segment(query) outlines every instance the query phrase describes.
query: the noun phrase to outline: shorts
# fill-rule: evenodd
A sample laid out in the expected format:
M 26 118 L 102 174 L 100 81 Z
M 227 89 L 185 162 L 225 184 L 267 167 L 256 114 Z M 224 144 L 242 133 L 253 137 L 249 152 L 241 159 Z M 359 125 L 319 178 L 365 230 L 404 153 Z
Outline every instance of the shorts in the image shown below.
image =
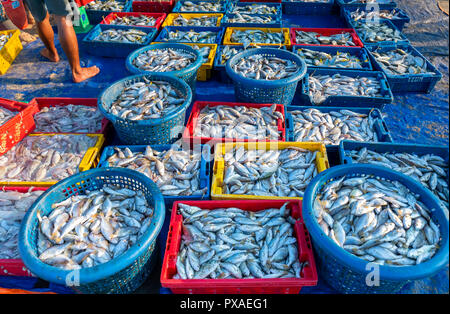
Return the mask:
M 40 22 L 44 20 L 47 14 L 47 9 L 50 14 L 61 16 L 66 16 L 70 15 L 73 16 L 72 6 L 77 6 L 72 0 L 25 0 L 26 3 L 31 13 L 37 22 Z

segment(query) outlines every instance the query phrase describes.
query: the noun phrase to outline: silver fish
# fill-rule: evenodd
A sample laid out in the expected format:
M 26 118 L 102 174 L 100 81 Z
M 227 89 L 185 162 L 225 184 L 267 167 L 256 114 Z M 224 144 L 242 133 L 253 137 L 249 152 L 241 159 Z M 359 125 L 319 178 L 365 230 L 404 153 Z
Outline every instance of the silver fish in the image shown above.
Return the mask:
M 0 34 L 0 51 L 12 36 L 14 34 L 12 33 L 8 33 L 10 34 Z
M 334 54 L 332 54 L 320 51 L 317 51 L 305 48 L 301 48 L 297 50 L 297 54 L 305 61 L 308 66 L 331 67 L 341 68 L 362 69 L 363 67 L 363 62 L 368 62 L 368 60 L 362 60 L 357 56 L 351 54 L 347 52 L 339 52 L 339 51 Z
M 343 32 L 339 34 L 335 34 L 327 36 L 320 34 L 316 32 L 307 31 L 295 30 L 296 42 L 298 44 L 305 44 L 324 45 L 343 46 L 355 46 L 351 33 L 347 32 Z
M 300 68 L 296 63 L 290 60 L 275 57 L 265 56 L 256 54 L 248 57 L 238 62 L 233 66 L 233 70 L 244 77 L 251 78 L 258 80 L 277 80 L 287 78 L 292 76 L 298 72 Z
M 212 31 L 199 31 L 199 32 L 192 30 L 187 31 L 175 30 L 172 29 L 168 31 L 167 37 L 160 39 L 163 41 L 176 42 L 201 43 L 205 43 L 214 44 L 218 35 L 218 32 Z
M 258 44 L 276 44 L 283 45 L 285 42 L 284 34 L 282 29 L 277 30 L 273 31 L 269 30 L 270 31 L 264 31 L 257 28 L 253 29 L 248 29 L 241 30 L 237 29 L 234 29 L 229 40 L 233 43 L 237 43 L 242 44 L 246 47 L 253 43 Z
M 123 16 L 114 15 L 114 18 L 108 23 L 111 25 L 117 25 L 138 26 L 155 26 L 157 20 L 156 18 L 152 16 L 147 16 L 142 14 L 138 16 L 127 15 Z
M 355 9 L 357 10 L 351 12 L 350 15 L 352 19 L 352 20 L 356 21 L 361 20 L 369 20 L 369 21 L 377 19 L 387 19 L 391 20 L 400 17 L 400 11 L 396 9 L 390 10 L 369 11 L 365 10 L 360 10 L 360 8 Z
M 12 118 L 16 115 L 18 114 L 18 112 L 14 112 L 2 107 L 0 107 L 0 126 L 7 122 L 8 120 Z
M 132 62 L 134 66 L 144 71 L 157 72 L 165 72 L 178 71 L 187 67 L 195 61 L 196 57 L 193 53 L 187 53 L 180 50 L 170 48 L 168 49 L 155 49 L 147 50 L 143 52 L 134 58 Z
M 110 42 L 127 43 L 140 43 L 140 44 L 144 43 L 148 35 L 147 33 L 135 28 L 130 29 L 108 29 L 101 32 L 95 37 L 91 40 L 94 41 Z
M 434 72 L 427 69 L 427 64 L 425 59 L 419 56 L 412 55 L 411 51 L 396 48 L 391 50 L 382 52 L 377 49 L 371 52 L 374 58 L 387 73 L 392 75 L 423 74 L 434 74 Z
M 256 14 L 268 15 L 273 14 L 278 14 L 280 13 L 277 6 L 271 6 L 266 4 L 258 3 L 249 4 L 247 3 L 240 3 L 236 4 L 232 4 L 229 9 L 228 13 L 235 13 Z
M 172 26 L 191 26 L 212 27 L 216 27 L 218 22 L 218 16 L 211 16 L 198 14 L 194 14 L 190 17 L 187 17 L 181 14 L 179 14 L 173 19 Z
M 224 11 L 226 3 L 221 1 L 208 2 L 204 1 L 197 1 L 193 2 L 189 1 L 184 1 L 179 9 L 181 13 L 182 12 L 213 12 L 211 13 L 217 12 Z
M 94 0 L 85 5 L 87 10 L 109 11 L 116 11 L 122 12 L 125 8 L 125 1 L 120 2 L 115 0 Z
M 402 41 L 406 40 L 401 36 L 401 32 L 397 29 L 391 27 L 385 23 L 367 23 L 360 21 L 354 21 L 354 28 L 358 34 L 361 40 L 370 43 L 376 43 L 386 41 L 391 41 L 395 42 Z
M 278 22 L 277 21 L 273 16 L 269 15 L 254 15 L 242 13 L 234 13 L 236 14 L 229 15 L 227 19 L 228 24 L 229 23 L 233 23 L 254 24 L 275 24 Z

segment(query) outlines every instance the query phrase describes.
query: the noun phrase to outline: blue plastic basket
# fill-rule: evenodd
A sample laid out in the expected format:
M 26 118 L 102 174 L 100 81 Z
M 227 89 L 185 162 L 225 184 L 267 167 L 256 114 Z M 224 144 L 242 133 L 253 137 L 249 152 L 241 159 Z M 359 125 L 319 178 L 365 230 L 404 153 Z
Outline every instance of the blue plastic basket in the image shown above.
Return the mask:
M 225 29 L 221 27 L 190 27 L 166 26 L 161 31 L 154 41 L 155 42 L 166 42 L 191 43 L 195 43 L 195 42 L 183 40 L 173 39 L 168 39 L 169 31 L 184 31 L 184 32 L 192 30 L 196 32 L 203 32 L 208 31 L 216 33 L 215 41 L 210 44 L 221 44 Z
M 197 74 L 198 71 L 203 62 L 203 58 L 197 50 L 188 45 L 179 44 L 175 43 L 163 43 L 161 44 L 155 44 L 141 48 L 129 54 L 126 60 L 126 67 L 129 72 L 133 74 L 138 74 L 142 73 L 151 74 L 166 73 L 177 77 L 185 81 L 191 88 L 193 92 L 195 91 Z M 156 72 L 144 71 L 140 69 L 133 65 L 133 60 L 139 55 L 149 50 L 156 50 L 158 49 L 162 50 L 167 49 L 177 50 L 190 55 L 195 56 L 195 61 L 191 64 L 185 68 L 177 71 L 165 72 Z
M 111 184 L 134 190 L 139 190 L 143 192 L 148 202 L 154 207 L 153 220 L 149 228 L 136 243 L 123 254 L 109 262 L 94 267 L 81 269 L 79 273 L 79 285 L 70 287 L 79 293 L 130 293 L 139 287 L 145 280 L 150 272 L 151 256 L 165 217 L 165 210 L 163 197 L 156 184 L 144 175 L 136 171 L 118 168 L 109 168 L 105 169 L 93 169 L 74 175 L 59 182 L 47 190 L 33 203 L 22 221 L 19 237 L 19 250 L 23 261 L 27 268 L 38 277 L 53 283 L 66 285 L 66 278 L 72 279 L 74 275 L 72 270 L 66 270 L 45 264 L 37 256 L 38 211 L 47 216 L 52 210 L 51 205 L 66 199 L 73 195 L 83 194 L 87 190 L 98 190 L 107 184 Z
M 394 12 L 394 11 L 399 13 L 398 17 L 395 17 L 391 19 L 389 19 L 400 31 L 403 30 L 405 24 L 410 22 L 410 18 L 404 11 L 399 8 L 395 8 L 393 9 L 389 9 L 390 12 Z M 353 20 L 351 17 L 351 13 L 357 10 L 353 8 L 351 9 L 344 8 L 342 16 L 347 22 L 348 24 Z M 369 12 L 373 10 L 367 10 L 364 8 L 359 8 L 359 11 L 364 11 Z M 382 18 L 381 18 L 380 20 L 386 20 Z
M 386 75 L 390 88 L 393 93 L 403 93 L 407 92 L 424 93 L 430 93 L 438 82 L 442 77 L 442 75 L 433 64 L 426 59 L 419 51 L 409 44 L 398 44 L 400 45 L 373 47 L 368 47 L 369 57 L 375 69 L 382 72 Z M 428 69 L 435 73 L 417 74 L 411 74 L 395 75 L 388 73 L 385 69 L 375 58 L 371 52 L 376 51 L 384 52 L 396 49 L 396 48 L 400 48 L 410 53 L 414 56 L 418 56 L 424 59 Z
M 382 19 L 378 21 L 381 24 L 385 24 L 389 26 L 391 28 L 400 32 L 400 36 L 403 40 L 395 41 L 382 41 L 374 43 L 368 42 L 364 39 L 363 34 L 355 28 L 356 24 L 361 21 L 354 22 L 356 21 L 348 21 L 349 26 L 353 28 L 354 28 L 359 38 L 364 45 L 364 47 L 368 48 L 370 46 L 381 46 L 399 44 L 409 44 L 409 41 L 407 37 L 389 20 L 385 19 Z
M 172 13 L 220 13 L 225 14 L 228 5 L 228 1 L 226 0 L 207 1 L 205 0 L 181 0 L 177 2 L 172 11 Z M 218 1 L 222 3 L 222 9 L 218 11 L 210 12 L 212 11 L 180 11 L 180 9 L 186 1 L 189 1 L 193 3 L 204 2 L 218 2 Z
M 316 68 L 329 69 L 352 70 L 365 70 L 372 71 L 373 69 L 366 49 L 358 47 L 342 47 L 322 46 L 300 45 L 294 45 L 292 51 L 296 54 L 298 49 L 307 49 L 311 50 L 324 52 L 333 55 L 335 55 L 337 52 L 348 53 L 353 56 L 357 56 L 362 62 L 362 69 L 354 69 L 342 68 L 327 66 L 313 66 L 307 65 L 307 67 L 312 69 Z
M 393 101 L 393 96 L 389 86 L 388 82 L 384 73 L 377 71 L 366 71 L 348 70 L 328 69 L 317 68 L 313 69 L 308 69 L 307 73 L 302 81 L 301 87 L 300 98 L 306 106 L 316 106 L 321 107 L 325 106 L 340 107 L 354 107 L 375 108 L 383 110 L 385 105 Z M 329 96 L 324 102 L 319 105 L 314 104 L 309 94 L 309 73 L 313 73 L 317 75 L 329 75 L 340 74 L 344 76 L 355 77 L 369 77 L 376 78 L 380 81 L 382 97 L 347 96 Z
M 336 0 L 336 4 L 340 7 L 341 16 L 342 16 L 345 9 L 349 9 L 351 10 L 356 9 L 358 8 L 363 9 L 367 8 L 370 9 L 376 6 L 380 9 L 393 9 L 397 7 L 397 3 L 391 0 L 377 0 L 377 2 L 372 4 L 372 3 L 367 4 L 365 3 L 347 3 L 351 1 L 352 0 Z
M 90 54 L 103 57 L 108 57 L 123 58 L 135 50 L 146 46 L 150 44 L 153 39 L 156 36 L 157 28 L 116 25 L 99 24 L 90 30 L 91 31 L 83 38 L 82 43 L 84 49 Z M 94 38 L 104 31 L 110 29 L 137 29 L 146 33 L 147 33 L 144 43 L 123 43 L 111 42 L 95 41 Z
M 306 64 L 299 56 L 286 50 L 271 48 L 256 48 L 240 52 L 229 59 L 226 65 L 226 71 L 233 83 L 235 91 L 235 97 L 238 102 L 259 103 L 273 103 L 286 105 L 290 105 L 294 97 L 298 82 L 305 76 L 306 70 Z M 271 57 L 272 56 L 295 62 L 300 68 L 298 73 L 288 78 L 274 81 L 258 80 L 244 77 L 236 73 L 231 67 L 245 58 L 256 54 Z
M 291 112 L 294 111 L 299 110 L 301 111 L 312 108 L 316 109 L 324 113 L 328 113 L 332 111 L 348 110 L 359 113 L 368 115 L 372 117 L 375 121 L 374 126 L 374 130 L 377 135 L 379 142 L 393 142 L 392 137 L 382 116 L 381 112 L 377 109 L 373 108 L 349 107 L 316 107 L 311 106 L 307 107 L 297 106 L 286 106 L 286 121 L 287 125 L 288 141 L 295 142 L 294 133 L 294 127 L 293 118 Z M 327 149 L 329 149 L 337 151 L 339 145 L 326 145 Z
M 98 99 L 98 107 L 100 111 L 108 120 L 112 122 L 121 142 L 130 145 L 140 145 L 171 144 L 182 135 L 186 111 L 192 100 L 192 93 L 191 89 L 187 83 L 180 79 L 166 74 L 139 74 L 141 75 L 130 76 L 115 82 L 103 91 Z M 142 81 L 144 77 L 152 81 L 164 81 L 169 83 L 182 94 L 186 96 L 185 102 L 180 105 L 178 109 L 171 112 L 164 117 L 155 119 L 143 120 L 136 121 L 120 118 L 110 113 L 106 110 L 106 106 L 109 106 L 116 99 L 123 89 L 128 84 Z
M 89 21 L 91 25 L 99 24 L 106 16 L 115 11 L 104 11 L 87 9 L 86 7 L 86 13 L 88 17 Z M 118 2 L 124 2 L 125 6 L 122 12 L 131 12 L 132 10 L 132 0 L 115 0 Z M 108 0 L 103 0 L 104 2 Z
M 190 200 L 210 200 L 210 169 L 212 160 L 211 159 L 211 147 L 206 144 L 205 145 L 195 146 L 193 150 L 200 150 L 202 154 L 201 157 L 199 178 L 200 180 L 199 190 L 207 187 L 207 193 L 203 196 L 194 195 L 192 196 L 164 196 L 163 194 L 165 205 L 167 210 L 171 209 L 174 201 L 181 200 L 185 201 Z M 114 147 L 119 147 L 117 148 L 123 149 L 127 147 L 133 152 L 144 152 L 147 146 L 145 145 L 133 145 L 128 146 L 109 146 L 105 147 L 100 158 L 97 168 L 101 168 L 110 167 L 107 159 L 115 153 Z M 159 151 L 165 151 L 171 149 L 173 146 L 169 144 L 163 145 L 151 145 L 152 149 Z M 176 146 L 179 150 L 183 149 L 180 146 Z
M 281 16 L 277 15 L 271 15 L 272 19 L 272 23 L 237 23 L 229 22 L 229 19 L 234 17 L 236 15 L 234 14 L 227 14 L 222 18 L 220 27 L 250 27 L 271 28 L 280 28 L 282 27 L 282 23 Z M 265 17 L 269 15 L 253 14 L 247 14 L 250 16 L 261 17 Z
M 439 200 L 427 189 L 416 181 L 398 172 L 393 171 L 388 168 L 364 164 L 353 164 L 333 167 L 317 175 L 309 184 L 304 194 L 302 215 L 306 226 L 312 238 L 319 273 L 326 282 L 335 289 L 344 293 L 393 293 L 399 290 L 408 282 L 433 276 L 448 265 L 449 257 L 449 220 L 448 215 L 439 204 Z M 421 200 L 431 211 L 432 220 L 439 226 L 441 234 L 440 248 L 430 260 L 415 266 L 397 266 L 379 265 L 379 286 L 367 286 L 366 277 L 373 269 L 369 263 L 344 250 L 325 234 L 317 222 L 313 210 L 313 204 L 317 194 L 323 185 L 330 181 L 337 180 L 344 176 L 350 177 L 366 175 L 397 181 L 401 183 L 414 193 L 419 195 Z
M 269 7 L 273 7 L 276 8 L 276 13 L 272 15 L 278 15 L 281 20 L 282 14 L 282 7 L 281 3 L 277 3 L 265 2 L 261 3 L 256 1 L 257 2 L 237 2 L 229 1 L 227 6 L 226 13 L 229 14 L 235 13 L 232 10 L 236 7 L 245 7 L 251 5 L 265 5 Z
M 333 14 L 335 1 L 333 0 L 324 0 L 324 2 L 303 2 L 297 1 L 293 2 L 289 1 L 283 1 L 282 2 L 283 13 L 290 15 L 329 15 Z

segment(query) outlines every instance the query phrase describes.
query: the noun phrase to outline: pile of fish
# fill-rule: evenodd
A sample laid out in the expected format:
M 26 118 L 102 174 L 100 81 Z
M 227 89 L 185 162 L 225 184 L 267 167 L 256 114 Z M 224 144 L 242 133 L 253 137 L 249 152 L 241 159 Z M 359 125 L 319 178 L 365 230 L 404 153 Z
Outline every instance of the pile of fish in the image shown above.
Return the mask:
M 258 80 L 276 80 L 288 78 L 297 73 L 300 69 L 297 63 L 290 60 L 260 55 L 255 54 L 242 59 L 234 65 L 232 67 L 235 72 L 247 78 L 250 78 Z
M 388 1 L 371 0 L 344 0 L 345 4 L 361 4 L 378 3 L 385 3 Z
M 172 25 L 175 26 L 190 26 L 211 27 L 215 27 L 217 26 L 218 16 L 207 16 L 207 15 L 196 17 L 196 16 L 188 18 L 183 17 L 180 13 L 175 19 L 173 19 Z
M 18 238 L 21 222 L 28 209 L 43 192 L 44 191 L 33 191 L 31 187 L 28 192 L 24 193 L 13 191 L 0 191 L 0 259 L 19 259 L 20 255 L 18 249 Z
M 183 52 L 182 50 L 169 48 L 165 49 L 150 49 L 145 51 L 141 53 L 133 59 L 132 64 L 141 70 L 145 71 L 154 72 L 163 72 L 178 71 L 187 67 L 193 63 L 196 59 L 196 56 L 192 53 Z
M 278 129 L 278 120 L 284 121 L 282 113 L 276 110 L 276 104 L 269 107 L 255 108 L 243 106 L 237 106 L 233 107 L 220 105 L 221 106 L 206 106 L 200 112 L 197 118 L 197 123 L 194 130 L 194 136 L 204 137 L 219 138 L 247 139 L 268 140 L 276 140 L 280 139 L 281 135 Z
M 146 175 L 156 183 L 164 196 L 173 196 L 204 195 L 207 191 L 207 187 L 200 190 L 200 175 L 201 151 L 193 151 L 181 150 L 175 146 L 168 150 L 164 151 L 158 151 L 154 150 L 148 145 L 144 152 L 132 152 L 128 147 L 122 150 L 118 147 L 114 147 L 115 153 L 108 158 L 107 161 L 110 167 L 119 167 L 126 168 L 138 171 Z
M 203 43 L 207 43 L 214 44 L 216 40 L 218 33 L 211 31 L 202 31 L 198 32 L 193 30 L 186 31 L 176 30 L 168 30 L 168 36 L 161 39 L 163 41 L 171 41 L 188 42 Z
M 58 134 L 53 136 L 29 136 L 25 138 L 2 156 L 0 156 L 0 181 L 36 181 L 38 182 L 59 181 L 76 173 L 78 173 L 81 160 L 88 149 L 96 144 L 97 137 L 91 137 L 81 134 L 77 135 L 69 134 Z
M 290 215 L 285 203 L 280 209 L 272 208 L 255 212 L 251 212 L 236 208 L 222 208 L 211 210 L 206 210 L 180 203 L 179 211 L 183 217 L 183 232 L 176 264 L 177 272 L 173 279 L 227 279 L 256 278 L 301 278 L 303 268 L 309 264 L 299 261 L 297 243 L 292 226 L 296 222 Z
M 93 267 L 110 261 L 123 254 L 138 241 L 152 223 L 153 209 L 148 203 L 142 191 L 137 191 L 112 185 L 110 186 L 105 185 L 100 190 L 88 191 L 84 194 L 74 195 L 58 203 L 51 204 L 52 211 L 46 216 L 38 212 L 39 229 L 37 239 L 37 253 L 40 260 L 49 265 L 67 270 Z
M 374 128 L 375 121 L 372 116 L 355 112 L 348 110 L 331 111 L 326 113 L 313 108 L 302 110 L 298 110 L 290 112 L 292 116 L 294 125 L 294 141 L 299 142 L 322 142 L 327 145 L 339 145 L 341 140 L 349 140 L 374 142 L 378 142 L 378 138 Z
M 2 49 L 4 45 L 8 42 L 9 38 L 11 38 L 13 33 L 8 33 L 10 34 L 0 34 L 0 50 Z
M 389 10 L 370 11 L 362 10 L 360 12 L 359 7 L 358 9 L 352 12 L 351 11 L 350 17 L 351 15 L 352 20 L 356 21 L 361 20 L 369 20 L 374 21 L 377 19 L 392 19 L 400 17 L 400 11 L 396 10 L 395 9 L 391 11 Z
M 309 88 L 309 94 L 314 104 L 321 104 L 330 96 L 352 96 L 375 97 L 381 97 L 381 87 L 380 83 L 377 79 L 369 77 L 349 77 L 338 73 L 331 76 L 329 75 L 315 75 L 311 73 L 308 80 Z
M 68 104 L 70 105 L 62 106 L 43 107 L 39 112 L 34 115 L 34 119 L 36 124 L 36 128 L 33 132 L 43 132 L 64 133 L 68 132 L 85 133 L 95 133 L 101 130 L 103 117 L 95 105 L 94 107 L 89 106 Z
M 138 16 L 123 16 L 123 17 L 115 15 L 113 19 L 111 20 L 109 24 L 112 25 L 143 26 L 155 26 L 156 22 L 157 19 L 151 16 L 147 16 L 142 14 Z
M 267 32 L 257 29 L 250 29 L 246 30 L 233 30 L 230 40 L 234 43 L 241 43 L 247 46 L 251 43 L 278 44 L 284 44 L 285 40 L 283 30 L 282 32 L 281 28 L 279 32 Z
M 164 81 L 151 81 L 144 76 L 141 81 L 128 84 L 114 102 L 111 103 L 109 107 L 105 108 L 110 113 L 123 119 L 136 120 L 145 120 L 159 118 L 163 117 L 175 110 L 185 101 L 186 96 L 176 89 L 169 83 Z
M 327 53 L 322 51 L 318 51 L 304 48 L 297 49 L 297 54 L 305 61 L 308 66 L 333 67 L 341 68 L 362 69 L 363 67 L 363 62 L 368 62 L 368 60 L 361 60 L 358 56 L 350 54 L 349 52 L 339 52 L 339 51 L 334 54 Z
M 327 36 L 314 32 L 310 32 L 295 30 L 296 42 L 298 44 L 305 44 L 322 45 L 345 46 L 356 46 L 353 41 L 352 34 L 348 32 L 343 32 L 339 34 L 335 34 Z
M 434 223 L 430 216 L 433 209 L 427 208 L 418 198 L 415 194 L 398 181 L 389 181 L 373 176 L 345 177 L 334 179 L 323 186 L 316 198 L 313 207 L 314 214 L 324 233 L 345 250 L 366 261 L 394 266 L 406 266 L 420 264 L 433 257 L 439 247 L 440 235 L 439 227 Z
M 180 12 L 213 12 L 211 13 L 224 11 L 225 7 L 225 2 L 218 1 L 212 2 L 208 2 L 202 1 L 196 2 L 186 1 L 184 2 L 183 2 L 180 8 L 179 7 Z
M 223 186 L 224 190 L 223 194 L 231 194 L 265 196 L 290 197 L 303 197 L 303 194 L 308 184 L 318 173 L 315 162 L 316 162 L 317 151 L 312 151 L 294 146 L 281 150 L 246 150 L 242 145 L 237 148 L 235 147 L 225 154 L 224 158 L 225 168 L 225 172 Z
M 401 32 L 397 29 L 391 27 L 385 23 L 367 23 L 360 21 L 356 21 L 354 27 L 359 36 L 361 40 L 370 43 L 376 43 L 386 41 L 391 41 L 395 42 L 402 41 L 406 40 L 401 36 Z
M 18 112 L 14 112 L 2 107 L 0 107 L 0 126 L 7 122 L 10 119 L 16 115 L 17 115 Z
M 196 45 L 191 46 L 196 50 L 198 50 L 202 56 L 203 57 L 203 61 L 205 64 L 208 60 L 211 49 L 210 47 L 206 46 L 201 47 L 197 45 Z
M 307 2 L 314 3 L 312 2 L 317 3 L 328 3 L 331 1 L 329 0 L 285 0 L 288 2 Z
M 270 6 L 265 4 L 257 3 L 259 4 L 234 5 L 228 13 L 235 13 L 256 14 L 267 15 L 270 14 L 279 14 L 278 7 L 276 6 Z
M 388 74 L 397 75 L 412 74 L 416 74 L 435 73 L 429 70 L 428 72 L 426 60 L 418 55 L 414 56 L 408 51 L 406 51 L 400 48 L 396 48 L 386 52 L 375 50 L 371 53 L 375 59 Z
M 127 43 L 136 43 L 140 44 L 144 43 L 148 34 L 145 32 L 138 29 L 108 29 L 101 32 L 91 40 L 94 41 L 108 42 Z
M 95 0 L 85 5 L 87 10 L 108 11 L 114 11 L 119 12 L 123 11 L 125 7 L 126 1 L 118 2 L 120 1 L 112 0 Z
M 237 13 L 229 16 L 227 22 L 230 23 L 236 23 L 255 24 L 273 24 L 277 23 L 277 21 L 273 16 L 269 15 L 253 15 Z
M 261 48 L 260 46 L 254 45 L 247 47 L 237 46 L 229 45 L 231 46 L 225 45 L 221 51 L 220 60 L 219 58 L 220 62 L 221 65 L 225 65 L 226 63 L 231 57 L 240 52 L 244 49 Z
M 422 156 L 408 153 L 378 153 L 365 148 L 358 151 L 346 151 L 345 154 L 350 157 L 357 163 L 368 163 L 383 166 L 402 173 L 420 182 L 437 196 L 442 202 L 443 208 L 449 208 L 449 196 L 448 183 L 449 167 L 447 162 L 439 156 L 431 154 L 426 154 Z

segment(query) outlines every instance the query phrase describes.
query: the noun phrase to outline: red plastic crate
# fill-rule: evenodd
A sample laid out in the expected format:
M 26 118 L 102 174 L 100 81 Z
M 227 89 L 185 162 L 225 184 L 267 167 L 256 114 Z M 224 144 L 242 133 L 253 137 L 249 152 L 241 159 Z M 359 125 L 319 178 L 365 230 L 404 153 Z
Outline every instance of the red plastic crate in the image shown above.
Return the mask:
M 28 104 L 23 103 L 2 98 L 0 98 L 0 106 L 11 111 L 20 112 L 0 126 L 0 157 L 8 151 L 19 142 L 27 135 L 32 132 L 35 128 L 35 122 L 33 118 L 33 106 Z
M 18 276 L 33 277 L 32 273 L 28 270 L 21 259 L 0 259 L 0 276 Z M 10 187 L 6 186 L 1 188 L 2 191 L 15 191 L 25 193 L 31 188 L 29 187 Z M 45 191 L 49 187 L 34 187 L 33 190 Z
M 154 26 L 138 26 L 141 27 L 152 27 L 158 29 L 159 29 L 161 25 L 165 19 L 167 15 L 166 13 L 156 13 L 136 12 L 112 12 L 105 18 L 104 18 L 100 24 L 108 24 L 118 16 L 118 17 L 129 16 L 138 16 L 143 15 L 148 17 L 152 17 L 156 18 L 156 21 Z
M 290 28 L 290 33 L 291 45 L 318 46 L 322 46 L 343 47 L 364 47 L 363 43 L 359 38 L 354 29 L 350 28 Z M 336 45 L 323 45 L 309 44 L 297 43 L 296 40 L 295 31 L 315 32 L 321 35 L 326 36 L 338 34 L 343 33 L 351 33 L 352 39 L 356 46 Z
M 185 129 L 183 133 L 183 140 L 192 144 L 208 144 L 213 145 L 217 143 L 228 142 L 254 142 L 262 140 L 222 138 L 217 138 L 203 137 L 193 136 L 193 133 L 197 124 L 198 117 L 202 109 L 208 105 L 212 107 L 223 105 L 232 107 L 241 106 L 256 108 L 269 107 L 274 104 L 262 104 L 244 103 L 222 102 L 196 101 L 193 105 L 191 113 Z M 285 120 L 278 119 L 278 130 L 281 131 L 281 138 L 276 140 L 265 140 L 263 141 L 273 142 L 286 141 L 286 131 Z M 285 116 L 284 106 L 280 104 L 276 104 L 276 111 L 281 112 L 284 118 Z
M 80 7 L 85 6 L 87 4 L 95 0 L 75 0 L 75 1 L 79 8 Z
M 173 293 L 180 294 L 292 294 L 298 294 L 302 287 L 307 286 L 316 286 L 318 278 L 312 248 L 310 237 L 304 225 L 301 213 L 302 209 L 302 204 L 300 200 L 255 200 L 237 201 L 229 200 L 227 201 L 177 201 L 173 205 L 169 229 L 160 280 L 162 286 L 166 288 L 170 288 Z M 299 261 L 302 262 L 308 261 L 309 265 L 304 268 L 302 272 L 302 278 L 256 279 L 171 279 L 177 273 L 176 266 L 177 256 L 181 242 L 182 224 L 183 217 L 177 211 L 179 203 L 187 204 L 193 206 L 197 206 L 203 209 L 213 210 L 219 208 L 237 207 L 244 210 L 254 212 L 270 208 L 279 208 L 288 201 L 287 208 L 291 209 L 291 216 L 297 220 L 294 226 L 294 234 L 297 239 L 298 247 Z
M 144 12 L 157 13 L 161 12 L 166 13 L 171 13 L 173 8 L 175 4 L 175 0 L 171 0 L 162 2 L 144 1 L 132 1 L 132 11 L 135 12 Z
M 75 105 L 81 105 L 93 107 L 97 107 L 97 98 L 62 98 L 54 97 L 56 98 L 50 97 L 36 97 L 30 102 L 30 106 L 33 106 L 33 115 L 40 111 L 42 108 L 46 107 L 61 106 L 65 106 L 70 104 Z M 101 124 L 101 129 L 93 133 L 100 134 L 106 134 L 107 129 L 110 125 L 110 122 L 105 118 L 103 118 Z M 47 134 L 53 132 L 35 132 L 38 134 Z M 68 132 L 71 133 L 78 133 L 76 132 Z

